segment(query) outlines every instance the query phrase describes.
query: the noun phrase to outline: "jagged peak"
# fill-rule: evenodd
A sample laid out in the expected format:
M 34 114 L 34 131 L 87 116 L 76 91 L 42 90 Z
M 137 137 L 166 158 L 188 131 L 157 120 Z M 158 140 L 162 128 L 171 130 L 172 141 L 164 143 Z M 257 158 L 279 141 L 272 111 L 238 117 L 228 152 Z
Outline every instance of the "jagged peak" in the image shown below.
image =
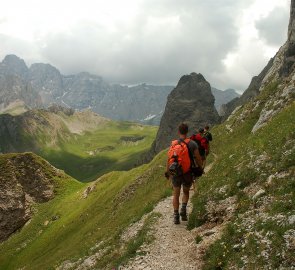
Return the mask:
M 9 69 L 9 71 L 14 73 L 21 74 L 22 74 L 28 71 L 28 68 L 24 60 L 17 56 L 13 54 L 8 54 L 10 55 L 6 55 L 1 64 L 5 67 Z
M 198 73 L 193 72 L 188 75 L 183 75 L 180 79 L 177 86 L 179 86 L 193 80 L 197 82 L 206 82 L 206 80 L 202 74 L 200 73 L 196 74 Z

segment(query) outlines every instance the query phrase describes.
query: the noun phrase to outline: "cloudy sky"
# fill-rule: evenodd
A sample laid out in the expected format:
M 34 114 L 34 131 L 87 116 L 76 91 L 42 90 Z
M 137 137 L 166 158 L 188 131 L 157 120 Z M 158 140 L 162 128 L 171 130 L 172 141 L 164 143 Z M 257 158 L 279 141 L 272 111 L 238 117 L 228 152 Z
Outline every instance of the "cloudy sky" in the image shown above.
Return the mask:
M 7 54 L 16 54 L 25 60 L 29 66 L 32 62 L 44 62 L 53 64 L 64 74 L 86 71 L 102 76 L 109 81 L 130 84 L 143 82 L 161 84 L 176 84 L 181 75 L 194 71 L 203 74 L 212 85 L 220 89 L 233 88 L 243 91 L 248 85 L 252 76 L 257 75 L 285 41 L 287 32 L 290 0 L 123 0 L 18 0 L 1 0 L 0 19 L 0 55 L 1 59 Z

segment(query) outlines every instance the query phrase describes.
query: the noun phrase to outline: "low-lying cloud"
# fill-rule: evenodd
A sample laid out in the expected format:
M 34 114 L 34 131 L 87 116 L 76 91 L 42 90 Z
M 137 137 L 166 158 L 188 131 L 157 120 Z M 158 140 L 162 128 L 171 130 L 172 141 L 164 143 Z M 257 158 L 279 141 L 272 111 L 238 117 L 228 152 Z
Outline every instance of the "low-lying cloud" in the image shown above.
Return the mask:
M 162 84 L 175 84 L 181 75 L 189 73 L 193 71 L 202 73 L 212 85 L 221 88 L 233 87 L 243 91 L 253 75 L 267 63 L 268 57 L 262 53 L 266 45 L 277 47 L 281 44 L 287 28 L 286 16 L 289 12 L 286 4 L 273 11 L 266 17 L 254 22 L 259 34 L 254 44 L 249 40 L 249 44 L 242 44 L 240 37 L 240 18 L 246 9 L 253 4 L 256 0 L 233 0 L 215 1 L 189 0 L 185 1 L 173 0 L 149 0 L 131 1 L 136 9 L 131 19 L 114 18 L 111 10 L 105 15 L 111 18 L 112 23 L 108 25 L 92 17 L 88 19 L 85 17 L 71 24 L 64 30 L 51 31 L 38 35 L 32 41 L 21 41 L 7 35 L 0 35 L 0 53 L 2 57 L 8 53 L 15 53 L 29 62 L 48 62 L 54 65 L 65 74 L 87 71 L 103 76 L 109 81 L 130 84 L 144 82 Z M 225 60 L 232 54 L 236 54 L 238 62 L 234 61 L 229 65 Z M 253 50 L 259 53 L 253 55 Z M 253 57 L 253 62 L 249 62 Z

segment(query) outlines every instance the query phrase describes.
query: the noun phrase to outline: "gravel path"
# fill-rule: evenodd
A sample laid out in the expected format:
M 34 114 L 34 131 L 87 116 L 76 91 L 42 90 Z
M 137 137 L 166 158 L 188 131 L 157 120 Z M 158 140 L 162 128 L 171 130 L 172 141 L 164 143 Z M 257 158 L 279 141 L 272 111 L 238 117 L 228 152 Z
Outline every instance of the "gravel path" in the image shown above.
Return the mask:
M 134 258 L 126 265 L 119 269 L 135 269 L 139 269 L 153 270 L 162 269 L 166 270 L 201 269 L 203 265 L 203 261 L 202 258 L 207 248 L 216 240 L 220 237 L 223 227 L 224 229 L 225 224 L 215 225 L 217 224 L 206 224 L 190 231 L 186 229 L 187 222 L 183 222 L 179 225 L 173 225 L 173 216 L 172 195 L 158 203 L 153 212 L 162 214 L 161 216 L 155 224 L 152 229 L 155 239 L 150 245 L 144 245 L 139 249 L 146 254 L 142 256 L 138 255 Z M 192 209 L 192 205 L 189 201 L 187 210 L 189 214 Z M 201 237 L 202 240 L 197 244 L 195 239 L 197 235 Z M 209 164 L 206 169 L 206 173 L 210 170 L 213 164 Z M 190 190 L 190 197 L 193 195 L 194 191 Z M 143 224 L 143 221 L 138 222 Z

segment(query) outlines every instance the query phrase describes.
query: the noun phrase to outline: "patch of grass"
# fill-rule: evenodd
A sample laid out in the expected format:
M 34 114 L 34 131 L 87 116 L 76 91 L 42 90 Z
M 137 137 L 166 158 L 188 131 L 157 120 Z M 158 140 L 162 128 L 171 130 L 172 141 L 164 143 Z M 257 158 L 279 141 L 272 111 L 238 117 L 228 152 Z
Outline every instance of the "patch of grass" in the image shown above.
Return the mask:
M 196 245 L 197 244 L 198 244 L 204 239 L 199 235 L 198 234 L 195 238 Z

